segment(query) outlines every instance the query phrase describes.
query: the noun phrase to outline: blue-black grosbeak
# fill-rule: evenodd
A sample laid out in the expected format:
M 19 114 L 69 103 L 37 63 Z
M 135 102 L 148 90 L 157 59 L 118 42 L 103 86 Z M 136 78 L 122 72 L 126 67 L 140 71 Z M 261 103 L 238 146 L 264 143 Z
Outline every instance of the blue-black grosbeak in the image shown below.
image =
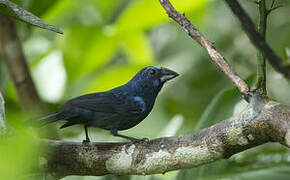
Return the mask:
M 128 139 L 132 141 L 136 141 L 140 139 L 118 134 L 118 130 L 125 130 L 135 126 L 148 116 L 152 109 L 156 98 L 158 94 L 165 82 L 178 76 L 178 73 L 166 68 L 158 66 L 149 66 L 140 71 L 127 83 L 119 87 L 103 92 L 88 94 L 74 98 L 66 102 L 61 108 L 62 110 L 56 112 L 48 115 L 40 119 L 43 124 L 55 122 L 61 120 L 68 121 L 60 127 L 63 128 L 78 124 L 83 124 L 85 129 L 86 139 L 84 142 L 90 142 L 87 127 L 95 127 L 110 130 L 112 135 Z

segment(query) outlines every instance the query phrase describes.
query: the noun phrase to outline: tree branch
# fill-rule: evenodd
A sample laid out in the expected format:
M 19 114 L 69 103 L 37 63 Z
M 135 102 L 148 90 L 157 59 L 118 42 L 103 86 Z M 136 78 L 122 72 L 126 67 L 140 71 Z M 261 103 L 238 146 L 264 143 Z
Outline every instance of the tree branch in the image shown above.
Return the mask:
M 22 49 L 21 43 L 17 34 L 15 25 L 13 20 L 9 17 L 0 13 L 0 51 L 4 61 L 6 64 L 10 75 L 13 81 L 17 91 L 19 101 L 23 109 L 26 113 L 31 114 L 42 112 L 45 112 L 45 106 L 40 99 L 31 77 L 29 69 L 24 55 Z M 53 139 L 58 139 L 57 133 L 56 129 L 51 125 L 48 132 L 50 137 L 55 138 Z
M 162 5 L 170 17 L 180 24 L 187 33 L 202 46 L 206 49 L 210 56 L 233 82 L 240 92 L 246 95 L 250 102 L 247 108 L 241 113 L 219 123 L 195 133 L 181 136 L 160 138 L 149 141 L 133 143 L 93 143 L 85 144 L 73 142 L 64 142 L 44 140 L 40 142 L 46 147 L 47 151 L 40 154 L 42 161 L 42 167 L 48 175 L 59 178 L 69 175 L 95 175 L 95 176 L 108 174 L 125 175 L 143 175 L 161 173 L 174 170 L 194 167 L 209 163 L 224 158 L 228 158 L 234 154 L 259 145 L 269 142 L 278 142 L 290 148 L 290 108 L 282 105 L 263 96 L 258 93 L 254 94 L 250 91 L 248 85 L 233 71 L 224 58 L 217 52 L 212 43 L 205 38 L 189 21 L 185 16 L 177 12 L 172 6 L 168 0 L 159 0 Z
M 267 95 L 266 84 L 266 59 L 264 55 L 259 51 L 257 53 L 257 72 L 256 87 L 260 94 Z M 265 0 L 260 0 L 256 3 L 258 4 L 259 18 L 258 27 L 258 31 L 265 40 L 266 36 L 267 20 L 267 18 L 268 14 Z
M 6 64 L 11 77 L 16 87 L 19 98 L 20 103 L 25 111 L 29 111 L 41 108 L 44 109 L 43 105 L 39 97 L 36 89 L 33 82 L 22 50 L 21 43 L 17 34 L 14 22 L 11 18 L 5 15 L 0 14 L 0 22 L 1 26 L 0 31 L 0 47 L 1 53 Z
M 1 13 L 8 15 L 9 15 L 14 18 L 25 22 L 27 23 L 41 28 L 50 30 L 58 33 L 63 34 L 63 32 L 54 26 L 47 23 L 43 21 L 39 18 L 26 10 L 13 3 L 8 0 L 0 0 L 1 9 Z
M 270 7 L 267 11 L 267 15 L 268 15 L 275 10 L 280 8 L 284 6 L 282 5 L 275 5 L 276 0 L 272 0 L 272 3 Z
M 4 135 L 6 131 L 6 125 L 5 110 L 5 102 L 1 92 L 0 93 L 0 137 L 3 133 Z
M 49 150 L 41 155 L 44 163 L 42 168 L 50 175 L 60 178 L 69 175 L 92 175 L 96 176 L 108 174 L 126 175 L 131 174 L 143 175 L 161 173 L 178 169 L 195 167 L 221 159 L 228 158 L 234 154 L 259 145 L 269 142 L 278 142 L 290 148 L 290 108 L 268 99 L 264 99 L 256 94 L 252 97 L 248 108 L 241 113 L 237 115 L 208 128 L 202 130 L 195 133 L 181 136 L 160 138 L 145 142 L 140 142 L 132 144 L 120 143 L 95 143 L 85 144 L 73 142 L 41 141 Z
M 188 34 L 191 37 L 196 41 L 204 48 L 205 48 L 208 53 L 210 57 L 229 78 L 244 96 L 246 100 L 253 94 L 250 91 L 248 86 L 242 78 L 237 75 L 231 67 L 223 56 L 219 53 L 211 42 L 205 38 L 203 34 L 199 32 L 183 14 L 181 14 L 177 11 L 175 9 L 169 1 L 170 0 L 159 0 L 160 3 L 166 11 L 166 12 L 170 18 L 171 18 L 179 24 Z
M 265 40 L 262 35 L 258 32 L 257 31 L 254 24 L 247 14 L 237 1 L 238 0 L 225 0 L 227 4 L 228 4 L 232 11 L 237 17 L 240 21 L 245 32 L 252 43 L 268 60 L 275 69 L 279 72 L 283 74 L 286 78 L 290 79 L 290 66 L 286 66 L 283 62 L 283 60 L 278 56 L 276 54 L 265 41 Z

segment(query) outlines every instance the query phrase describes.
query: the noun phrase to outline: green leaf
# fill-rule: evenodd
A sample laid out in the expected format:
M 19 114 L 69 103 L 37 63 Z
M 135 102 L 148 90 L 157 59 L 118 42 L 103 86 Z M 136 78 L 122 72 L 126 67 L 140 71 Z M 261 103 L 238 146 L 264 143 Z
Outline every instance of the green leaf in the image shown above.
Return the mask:
M 83 57 L 83 64 L 81 69 L 79 70 L 84 71 L 91 71 L 102 66 L 115 55 L 114 51 L 115 52 L 118 46 L 118 37 L 107 34 L 103 31 L 100 31 L 100 33 L 95 35 L 94 43 L 88 48 Z
M 122 1 L 110 0 L 103 1 L 95 0 L 87 0 L 77 1 L 65 0 L 61 0 L 54 4 L 54 6 L 49 9 L 42 17 L 47 21 L 54 22 L 63 26 L 67 26 L 69 27 L 75 24 L 79 24 L 79 26 L 96 26 L 94 25 L 103 26 L 109 24 L 111 20 L 116 14 L 115 14 L 119 7 L 122 3 Z
M 29 10 L 39 17 L 52 7 L 54 7 L 52 6 L 58 2 L 58 0 L 40 0 L 42 1 L 36 0 L 31 0 L 29 4 Z
M 116 26 L 117 32 L 122 33 L 120 34 L 135 31 L 145 30 L 153 26 L 162 22 L 168 21 L 169 19 L 164 10 L 158 1 L 159 0 L 140 0 L 136 1 L 133 1 L 126 9 L 123 14 L 120 15 L 118 21 L 117 19 Z M 208 1 L 209 0 L 174 0 L 172 2 L 176 8 L 180 11 L 194 11 L 198 9 L 203 8 Z
M 128 56 L 130 61 L 135 64 L 149 64 L 154 62 L 153 51 L 151 46 L 146 35 L 144 33 L 140 32 L 140 33 L 131 34 L 125 37 L 123 41 L 122 41 L 125 47 L 125 50 Z
M 221 121 L 226 119 L 227 118 L 231 117 L 234 111 L 235 104 L 240 100 L 240 96 L 237 89 L 226 89 L 228 90 L 223 90 L 218 93 L 212 100 L 203 113 L 195 128 L 195 130 L 200 130 L 198 129 L 206 128 Z M 207 173 L 205 172 L 212 172 L 212 174 L 219 173 L 225 169 L 228 163 L 225 161 L 219 161 L 212 164 L 200 166 L 201 167 L 191 169 L 189 170 L 183 170 L 179 172 L 177 180 L 178 179 L 182 179 L 186 180 L 198 178 L 199 179 L 207 179 L 202 177 Z
M 200 180 L 204 180 L 227 179 L 227 178 L 234 179 L 245 179 L 250 180 L 263 179 L 285 179 L 289 178 L 290 169 L 288 168 L 290 164 L 289 159 L 288 161 L 289 153 L 286 148 L 281 148 L 281 146 L 277 146 L 269 145 L 243 152 L 236 155 L 227 160 L 221 160 L 208 164 L 198 167 L 186 170 L 181 170 L 178 175 L 176 179 L 179 180 L 189 180 L 193 179 Z
M 12 17 L 16 19 L 21 20 L 27 23 L 41 28 L 50 30 L 58 33 L 63 34 L 63 32 L 54 26 L 47 23 L 43 21 L 39 18 L 26 10 L 7 0 L 0 0 L 0 8 L 1 12 Z
M 231 89 L 226 89 L 219 92 L 211 101 L 204 111 L 195 129 L 196 130 L 203 129 L 201 128 L 206 128 L 232 116 L 234 112 L 235 106 L 241 99 L 240 93 L 239 92 L 236 87 Z M 251 84 L 254 80 L 255 76 L 256 75 L 252 74 L 245 80 L 247 84 Z
M 64 48 L 64 61 L 67 72 L 69 79 L 69 83 L 73 82 L 74 80 L 92 72 L 93 71 L 102 66 L 110 59 L 110 57 L 114 56 L 114 51 L 116 50 L 117 46 L 118 39 L 113 36 L 108 35 L 98 27 L 89 27 L 75 26 L 72 30 L 69 34 L 65 40 L 63 48 Z M 86 34 L 93 34 L 90 36 L 86 36 Z
M 278 149 L 273 146 L 267 147 L 264 146 L 264 149 L 259 149 L 255 151 L 255 148 L 251 151 L 246 151 L 239 154 L 235 155 L 229 160 L 220 160 L 216 162 L 187 170 L 182 170 L 178 173 L 177 180 L 189 180 L 193 179 L 200 180 L 211 180 L 228 178 L 233 179 L 254 179 L 252 180 L 261 179 L 273 179 L 277 178 L 281 179 L 285 179 L 289 178 L 290 169 L 284 167 L 290 164 L 288 162 L 283 160 L 285 155 L 288 157 L 287 153 L 280 147 Z M 208 127 L 228 118 L 232 116 L 236 107 L 235 105 L 241 100 L 238 90 L 236 88 L 232 89 L 223 90 L 216 95 L 212 100 L 203 113 L 196 127 L 196 130 Z M 255 76 L 252 75 L 247 78 L 246 82 L 249 84 L 254 81 Z M 280 159 L 278 161 L 272 158 Z M 271 159 L 267 161 L 266 159 Z
M 215 175 L 218 176 L 219 176 L 220 173 L 226 171 L 228 164 L 226 161 L 227 160 L 222 160 L 213 163 L 204 165 L 199 167 L 186 170 L 181 170 L 178 174 L 176 180 L 193 180 L 191 179 L 198 180 L 214 179 Z
M 30 178 L 24 178 L 24 174 L 28 173 L 32 169 L 34 165 L 38 165 L 36 153 L 36 152 L 41 149 L 35 144 L 34 139 L 32 136 L 28 136 L 24 133 L 20 131 L 18 134 L 10 136 L 6 138 L 0 138 L 0 152 L 1 156 L 0 161 L 0 167 L 1 179 L 9 180 L 22 179 L 26 179 L 28 180 Z
M 118 16 L 120 12 L 118 11 L 121 11 L 123 6 L 127 4 L 128 2 L 129 1 L 115 0 L 108 0 L 102 1 L 104 0 L 100 0 L 96 1 L 96 6 L 100 13 L 103 20 L 103 24 L 109 24 L 113 22 Z
M 105 72 L 102 72 L 100 76 L 95 80 L 90 83 L 87 89 L 88 89 L 88 91 L 84 93 L 88 93 L 95 92 L 105 91 L 124 84 L 128 82 L 138 71 L 144 67 L 145 66 L 139 65 L 115 65 L 117 66 L 112 66 L 109 68 L 107 68 Z
M 72 14 L 73 12 L 77 7 L 76 3 L 75 1 L 65 0 L 60 0 L 52 6 L 49 10 L 42 15 L 42 18 L 46 20 L 47 21 L 53 22 L 57 23 L 64 19 L 66 20 L 67 16 Z
M 284 180 L 288 180 L 290 176 L 290 168 L 286 166 L 270 167 L 266 167 L 259 169 L 249 169 L 249 167 L 245 168 L 238 167 L 235 163 L 229 162 L 225 160 L 221 160 L 216 162 L 192 169 L 188 170 L 185 170 L 179 171 L 183 173 L 179 173 L 176 179 L 177 180 L 217 180 L 224 179 L 247 180 L 271 180 L 275 179 Z
M 197 130 L 200 129 L 205 128 L 217 123 L 230 117 L 233 115 L 235 104 L 240 100 L 240 96 L 238 91 L 236 88 L 234 89 L 223 90 L 216 95 L 211 102 L 207 107 L 204 112 L 199 121 L 195 129 Z
M 290 176 L 290 168 L 288 167 L 278 167 L 274 168 L 268 168 L 255 171 L 245 172 L 246 173 L 237 174 L 235 177 L 238 179 L 255 180 L 271 180 L 275 179 L 280 180 L 288 180 Z

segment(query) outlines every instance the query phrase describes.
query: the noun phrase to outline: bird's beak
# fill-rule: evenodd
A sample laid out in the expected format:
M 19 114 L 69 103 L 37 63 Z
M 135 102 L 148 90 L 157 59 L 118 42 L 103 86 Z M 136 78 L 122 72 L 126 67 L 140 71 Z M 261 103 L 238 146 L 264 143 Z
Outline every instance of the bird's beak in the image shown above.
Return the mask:
M 179 74 L 174 71 L 171 70 L 166 68 L 162 68 L 161 71 L 161 79 L 160 77 L 161 82 L 164 82 L 172 79 L 178 76 Z

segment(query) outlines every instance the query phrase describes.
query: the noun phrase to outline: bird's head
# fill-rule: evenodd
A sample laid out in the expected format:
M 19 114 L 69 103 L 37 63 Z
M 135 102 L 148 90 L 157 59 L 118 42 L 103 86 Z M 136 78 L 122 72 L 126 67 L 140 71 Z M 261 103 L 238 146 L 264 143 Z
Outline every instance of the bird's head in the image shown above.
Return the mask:
M 179 74 L 167 68 L 166 68 L 159 66 L 148 66 L 139 71 L 131 81 L 144 88 L 153 88 L 153 89 L 157 88 L 160 90 L 165 82 L 174 78 L 178 76 Z

